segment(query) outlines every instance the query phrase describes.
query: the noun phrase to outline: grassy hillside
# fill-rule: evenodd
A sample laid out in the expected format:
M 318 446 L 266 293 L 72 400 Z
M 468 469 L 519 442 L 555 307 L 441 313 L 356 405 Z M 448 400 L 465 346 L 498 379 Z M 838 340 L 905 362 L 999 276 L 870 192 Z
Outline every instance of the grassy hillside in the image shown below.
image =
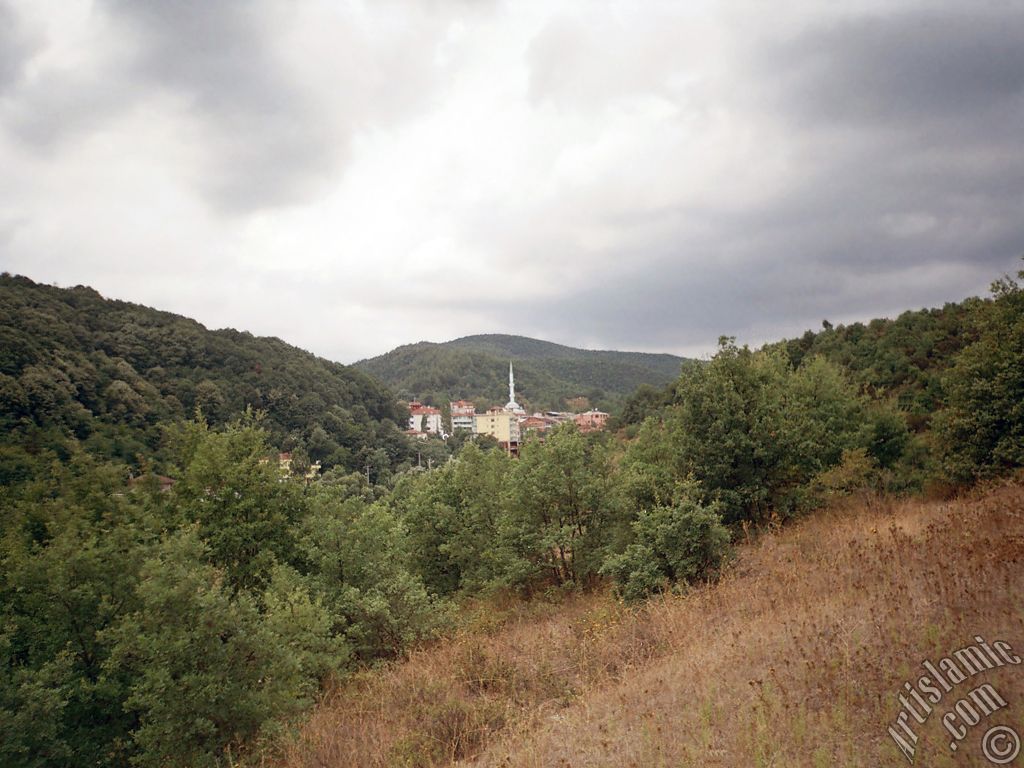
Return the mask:
M 326 464 L 361 469 L 367 462 L 380 466 L 401 460 L 409 448 L 396 425 L 405 421 L 393 394 L 362 371 L 314 356 L 275 338 L 263 338 L 230 329 L 212 331 L 191 319 L 126 302 L 109 300 L 88 287 L 56 288 L 6 274 L 0 277 L 0 417 L 4 432 L 3 443 L 36 452 L 49 448 L 62 453 L 73 440 L 98 456 L 137 463 L 140 454 L 150 460 L 161 450 L 162 423 L 192 416 L 198 406 L 214 425 L 237 417 L 249 406 L 266 411 L 265 425 L 274 444 L 286 448 L 302 447 Z
M 507 399 L 507 371 L 509 359 L 515 361 L 517 400 L 538 409 L 563 409 L 568 398 L 587 397 L 594 406 L 612 408 L 641 384 L 664 385 L 677 378 L 685 359 L 669 354 L 584 350 L 526 337 L 494 334 L 470 336 L 443 343 L 422 342 L 403 346 L 381 356 L 362 361 L 356 365 L 380 379 L 404 396 L 439 403 L 451 398 L 465 397 L 487 403 L 504 403 Z
M 362 674 L 333 692 L 318 708 L 297 739 L 286 744 L 277 764 L 285 768 L 317 766 L 589 766 L 895 766 L 907 764 L 886 731 L 901 709 L 897 697 L 904 682 L 916 679 L 925 658 L 935 662 L 981 637 L 1008 641 L 1018 653 L 1024 645 L 1021 632 L 1024 541 L 1024 487 L 1009 484 L 956 502 L 865 499 L 740 546 L 737 558 L 719 583 L 629 609 L 607 595 L 576 596 L 562 603 L 481 605 L 465 629 L 449 641 L 411 653 L 405 662 Z M 923 728 L 918 726 L 918 765 L 984 765 L 978 743 L 989 724 L 1024 725 L 1016 703 L 1024 700 L 1024 675 L 1009 666 L 989 671 L 954 689 Z M 972 731 L 953 755 L 940 716 L 982 681 L 990 683 L 1012 705 Z

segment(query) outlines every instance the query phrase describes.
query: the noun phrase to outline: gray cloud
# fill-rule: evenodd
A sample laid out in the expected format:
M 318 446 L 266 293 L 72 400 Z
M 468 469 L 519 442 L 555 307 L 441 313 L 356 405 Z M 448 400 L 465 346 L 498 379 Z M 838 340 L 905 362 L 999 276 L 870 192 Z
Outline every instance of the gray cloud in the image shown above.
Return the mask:
M 265 2 L 239 3 L 190 0 L 169 3 L 158 0 L 106 0 L 112 13 L 130 22 L 139 36 L 130 66 L 147 87 L 169 89 L 187 98 L 187 110 L 198 120 L 203 130 L 205 168 L 198 178 L 209 198 L 226 211 L 244 211 L 306 199 L 335 173 L 346 157 L 352 130 L 330 110 L 320 109 L 315 99 L 294 76 L 289 76 L 274 43 L 275 30 L 268 24 L 269 7 Z
M 7 2 L 0 0 L 0 98 L 6 90 L 20 82 L 25 66 L 38 47 L 38 41 L 23 29 L 19 19 Z
M 13 179 L 0 193 L 0 221 L 18 221 L 6 240 L 4 259 L 36 278 L 95 283 L 106 293 L 187 312 L 206 322 L 274 334 L 340 360 L 369 356 L 400 342 L 503 330 L 593 346 L 694 352 L 711 349 L 721 333 L 755 343 L 812 327 L 963 298 L 1017 265 L 1024 238 L 1024 7 L 894 0 L 871 12 L 790 2 L 783 11 L 732 0 L 708 8 L 562 1 L 548 6 L 393 1 L 356 8 L 256 0 L 251 3 L 100 0 L 88 22 L 97 25 L 83 65 L 26 66 L 41 45 L 0 1 L 0 113 L 10 145 L 0 135 L 0 161 Z
M 560 329 L 570 329 L 579 338 L 603 339 L 606 344 L 657 349 L 688 350 L 704 348 L 719 335 L 735 335 L 752 344 L 818 327 L 822 318 L 841 321 L 893 315 L 905 309 L 939 305 L 983 289 L 990 278 L 1014 267 L 1019 253 L 1020 237 L 975 242 L 971 251 L 937 250 L 935 241 L 920 241 L 895 253 L 891 241 L 872 232 L 849 232 L 835 226 L 823 226 L 816 234 L 783 232 L 773 237 L 755 237 L 757 250 L 732 242 L 684 246 L 657 259 L 643 271 L 612 275 L 605 283 L 590 286 L 543 308 L 528 304 L 521 308 L 523 316 L 535 318 L 536 330 L 558 336 Z
M 173 121 L 182 115 L 188 122 L 178 124 L 181 140 L 197 156 L 197 165 L 189 174 L 209 202 L 221 212 L 233 214 L 306 202 L 327 190 L 345 168 L 355 131 L 378 120 L 399 120 L 426 103 L 433 83 L 429 57 L 447 19 L 440 9 L 409 15 L 417 22 L 391 42 L 377 46 L 353 16 L 327 15 L 334 46 L 345 54 L 324 60 L 320 80 L 311 83 L 308 76 L 322 50 L 305 51 L 288 35 L 301 20 L 302 7 L 274 0 L 241 3 L 194 0 L 99 0 L 91 20 L 110 43 L 81 68 L 45 68 L 29 82 L 20 84 L 0 114 L 9 132 L 40 152 L 53 152 L 70 139 L 80 140 L 126 114 L 151 112 Z M 0 45 L 0 90 L 20 72 L 25 45 Z M 0 35 L 15 15 L 0 5 Z
M 717 93 L 717 108 L 738 110 L 756 125 L 780 124 L 791 141 L 791 161 L 799 171 L 789 183 L 754 203 L 735 206 L 681 204 L 665 210 L 638 209 L 615 222 L 619 229 L 660 219 L 663 237 L 638 254 L 633 247 L 598 254 L 565 246 L 558 256 L 583 264 L 596 258 L 603 266 L 593 275 L 586 272 L 560 300 L 519 301 L 520 313 L 537 333 L 569 341 L 603 340 L 603 344 L 694 350 L 723 333 L 756 343 L 818 325 L 822 319 L 868 318 L 957 299 L 982 289 L 999 273 L 1017 270 L 1024 245 L 1024 149 L 1018 130 L 1024 123 L 1024 8 L 1003 14 L 919 11 L 851 19 L 807 28 L 794 36 L 753 38 L 730 86 Z
M 9 133 L 25 145 L 40 153 L 53 154 L 65 141 L 73 138 L 80 139 L 98 129 L 113 115 L 123 113 L 132 102 L 133 96 L 124 81 L 108 80 L 101 88 L 90 74 L 74 72 L 44 72 L 36 77 L 31 84 L 16 89 L 16 96 L 7 103 L 3 112 L 3 122 Z
M 0 0 L 0 97 L 0 129 L 33 151 L 50 155 L 68 137 L 80 138 L 94 130 L 112 115 L 122 114 L 137 97 L 120 67 L 113 66 L 107 50 L 96 50 L 88 62 L 42 66 L 28 76 L 27 66 L 34 57 L 43 55 L 55 42 L 38 18 L 28 19 L 30 7 L 22 5 L 20 11 Z
M 959 9 L 897 11 L 890 15 L 850 19 L 813 29 L 760 50 L 760 64 L 780 83 L 782 100 L 794 118 L 878 127 L 921 120 L 931 123 L 940 120 L 979 126 L 980 112 L 998 114 L 1021 109 L 1024 92 L 1024 47 L 1021 43 L 1024 26 L 1024 7 L 1005 6 L 996 12 L 978 2 Z M 997 129 L 995 120 L 987 125 Z

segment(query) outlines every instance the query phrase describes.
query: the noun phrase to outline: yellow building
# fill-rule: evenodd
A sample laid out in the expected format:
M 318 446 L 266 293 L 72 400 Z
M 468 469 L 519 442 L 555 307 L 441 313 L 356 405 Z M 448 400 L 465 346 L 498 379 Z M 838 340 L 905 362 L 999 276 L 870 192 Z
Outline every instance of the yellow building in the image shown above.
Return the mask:
M 499 408 L 492 408 L 483 414 L 475 414 L 474 419 L 474 433 L 493 436 L 503 447 L 517 446 L 520 441 L 520 433 L 518 417 L 514 414 Z

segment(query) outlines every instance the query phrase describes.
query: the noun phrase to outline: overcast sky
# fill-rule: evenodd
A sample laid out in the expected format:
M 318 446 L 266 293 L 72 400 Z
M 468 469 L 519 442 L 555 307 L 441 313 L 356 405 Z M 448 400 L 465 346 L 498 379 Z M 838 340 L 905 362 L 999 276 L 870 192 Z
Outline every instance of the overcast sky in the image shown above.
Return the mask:
M 378 354 L 400 344 L 487 332 L 518 333 L 580 346 L 704 354 L 726 333 L 754 345 L 831 322 L 866 319 L 985 293 L 992 278 L 1018 269 L 1024 248 L 1024 2 L 841 2 L 557 2 L 262 0 L 0 0 L 0 269 L 61 285 L 90 284 L 102 293 L 194 317 L 207 325 L 274 335 L 342 363 Z

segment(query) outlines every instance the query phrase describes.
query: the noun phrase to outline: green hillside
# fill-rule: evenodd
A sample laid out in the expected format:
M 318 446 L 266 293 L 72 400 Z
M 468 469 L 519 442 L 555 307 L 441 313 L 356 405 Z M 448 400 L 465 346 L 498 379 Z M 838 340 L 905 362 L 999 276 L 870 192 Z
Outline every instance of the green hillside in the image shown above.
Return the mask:
M 763 350 L 784 355 L 794 368 L 816 357 L 822 357 L 841 367 L 862 393 L 877 399 L 891 399 L 905 416 L 912 429 L 919 432 L 927 427 L 933 414 L 945 406 L 943 379 L 961 351 L 977 340 L 979 332 L 977 316 L 987 301 L 975 297 L 941 307 L 905 311 L 895 318 L 877 318 L 869 321 L 834 325 L 825 320 L 820 330 L 807 330 L 802 336 L 765 344 Z M 662 388 L 643 387 L 632 393 L 623 406 L 620 416 L 620 424 L 637 424 L 677 400 L 676 386 L 674 382 Z
M 808 330 L 802 337 L 767 345 L 785 353 L 793 365 L 799 365 L 804 359 L 819 355 L 843 367 L 861 388 L 873 396 L 894 398 L 914 426 L 921 426 L 945 404 L 942 379 L 963 349 L 977 340 L 979 333 L 977 318 L 983 299 L 969 298 L 961 302 L 946 304 L 942 307 L 906 311 L 894 319 L 885 318 L 834 326 L 826 321 L 818 332 Z
M 313 460 L 354 469 L 391 467 L 408 457 L 409 447 L 398 426 L 406 420 L 392 393 L 360 370 L 322 359 L 275 338 L 263 338 L 230 329 L 212 331 L 190 319 L 135 304 L 105 299 L 96 290 L 80 286 L 66 289 L 37 284 L 26 277 L 0 275 L 0 422 L 3 444 L 36 453 L 52 449 L 63 456 L 75 444 L 96 455 L 137 465 L 139 455 L 160 459 L 164 424 L 192 416 L 198 406 L 211 424 L 224 423 L 241 415 L 248 406 L 266 412 L 264 425 L 273 444 L 284 449 L 303 448 Z
M 493 334 L 469 336 L 443 343 L 422 342 L 399 347 L 385 354 L 355 364 L 392 387 L 402 396 L 439 404 L 454 397 L 477 400 L 479 405 L 507 401 L 507 371 L 509 359 L 515 364 L 517 400 L 533 409 L 562 409 L 569 398 L 586 397 L 592 405 L 608 409 L 617 408 L 624 397 L 643 384 L 661 386 L 675 380 L 687 359 L 668 354 L 585 350 L 521 336 Z

